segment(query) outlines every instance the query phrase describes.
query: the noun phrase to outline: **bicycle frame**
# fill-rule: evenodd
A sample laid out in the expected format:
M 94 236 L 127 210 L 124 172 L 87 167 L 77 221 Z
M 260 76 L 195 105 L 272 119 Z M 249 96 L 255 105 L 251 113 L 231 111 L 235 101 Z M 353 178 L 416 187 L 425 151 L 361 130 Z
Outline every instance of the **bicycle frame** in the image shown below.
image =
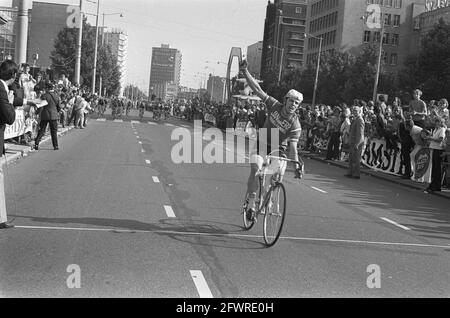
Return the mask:
M 267 155 L 260 169 L 258 166 L 258 170 L 255 175 L 258 176 L 260 186 L 265 190 L 259 192 L 258 202 L 258 208 L 255 214 L 261 214 L 262 209 L 266 204 L 270 197 L 270 194 L 275 185 L 282 183 L 283 178 L 286 168 L 287 168 L 287 162 L 291 162 L 296 163 L 302 166 L 304 165 L 303 161 L 296 161 L 285 157 L 275 156 L 272 154 L 277 153 L 284 154 L 284 152 L 280 150 L 274 150 Z M 265 184 L 266 176 L 268 173 L 269 167 L 271 163 L 268 163 L 273 159 L 286 163 L 285 165 L 279 165 L 278 170 L 272 174 L 271 184 L 270 182 L 267 189 L 265 189 L 266 185 Z M 272 177 L 276 175 L 276 178 Z

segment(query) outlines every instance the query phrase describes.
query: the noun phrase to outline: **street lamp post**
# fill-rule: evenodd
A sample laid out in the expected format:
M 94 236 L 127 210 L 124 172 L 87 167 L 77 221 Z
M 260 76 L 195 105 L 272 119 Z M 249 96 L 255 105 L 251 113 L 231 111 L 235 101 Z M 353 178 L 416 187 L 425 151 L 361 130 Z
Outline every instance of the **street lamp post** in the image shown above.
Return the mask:
M 282 65 L 284 52 L 284 48 L 281 48 L 269 45 L 268 48 L 270 49 L 272 48 L 277 49 L 281 51 L 281 58 L 279 66 L 278 81 L 278 85 L 280 85 L 282 70 Z
M 100 0 L 97 0 L 97 5 L 96 24 L 96 32 L 95 39 L 94 58 L 93 76 L 92 79 L 92 94 L 96 93 L 95 92 L 95 82 L 96 76 L 97 60 L 97 56 L 98 38 L 98 22 L 99 14 Z
M 75 71 L 74 80 L 75 84 L 79 86 L 80 84 L 80 79 L 81 61 L 81 57 L 82 37 L 83 15 L 82 8 L 82 0 L 80 0 L 80 13 L 79 26 L 79 30 L 77 44 L 76 56 Z
M 381 65 L 382 51 L 383 46 L 384 30 L 384 26 L 385 22 L 383 16 L 383 15 L 380 11 L 381 26 L 380 35 L 380 39 L 378 57 L 377 64 L 377 68 L 374 85 L 373 94 L 373 98 L 374 104 L 376 101 L 377 92 L 379 79 Z
M 318 83 L 318 78 L 320 66 L 321 53 L 322 47 L 322 43 L 323 37 L 317 37 L 313 35 L 306 33 L 305 32 L 305 37 L 311 37 L 319 40 L 319 49 L 318 53 L 316 70 L 314 86 L 313 92 L 312 107 L 314 108 L 316 100 L 316 95 Z

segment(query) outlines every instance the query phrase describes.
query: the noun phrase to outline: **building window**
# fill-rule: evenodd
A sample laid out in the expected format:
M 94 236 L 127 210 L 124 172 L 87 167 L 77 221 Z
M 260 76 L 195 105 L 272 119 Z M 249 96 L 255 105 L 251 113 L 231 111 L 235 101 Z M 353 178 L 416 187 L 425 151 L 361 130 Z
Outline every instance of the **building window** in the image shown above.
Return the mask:
M 371 31 L 364 31 L 364 33 L 363 42 L 366 43 L 370 42 L 370 39 Z
M 393 0 L 384 0 L 384 6 L 387 7 L 392 7 L 393 3 Z
M 297 14 L 301 14 L 302 12 L 302 7 L 296 7 L 295 10 L 296 15 Z
M 401 8 L 402 6 L 402 0 L 394 0 L 394 7 L 397 8 Z
M 384 22 L 386 26 L 390 26 L 391 24 L 391 14 L 385 14 L 384 18 Z
M 391 44 L 395 46 L 398 46 L 399 44 L 399 34 L 392 34 L 391 37 Z
M 374 32 L 373 41 L 374 42 L 380 42 L 380 32 Z
M 382 54 L 382 60 L 383 64 L 387 64 L 388 62 L 388 56 L 387 52 L 383 51 Z
M 400 25 L 400 15 L 394 15 L 393 20 L 393 26 L 395 27 L 399 27 Z
M 397 53 L 392 53 L 390 59 L 390 64 L 393 65 L 397 65 L 398 63 L 398 57 Z
M 292 32 L 290 34 L 290 39 L 293 40 L 303 40 L 304 38 L 303 39 L 303 35 L 302 33 Z
M 390 34 L 388 33 L 384 33 L 383 35 L 383 39 L 382 43 L 384 44 L 388 44 L 388 40 L 390 36 Z

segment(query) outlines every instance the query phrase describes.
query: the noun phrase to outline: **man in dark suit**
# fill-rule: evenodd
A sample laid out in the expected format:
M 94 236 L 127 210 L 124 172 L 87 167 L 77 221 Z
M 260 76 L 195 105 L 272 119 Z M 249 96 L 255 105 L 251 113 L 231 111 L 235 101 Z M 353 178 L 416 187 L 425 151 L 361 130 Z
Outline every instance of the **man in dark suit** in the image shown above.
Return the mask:
M 10 60 L 6 60 L 0 64 L 0 144 L 1 156 L 5 155 L 4 140 L 4 132 L 7 124 L 10 125 L 14 123 L 15 119 L 15 110 L 13 106 L 14 96 L 14 92 L 9 90 L 8 86 L 14 82 L 18 69 L 16 63 Z M 13 225 L 7 223 L 6 204 L 4 186 L 3 161 L 0 165 L 0 229 L 4 229 L 13 227 Z
M 54 91 L 54 84 L 50 82 L 46 82 L 46 91 L 41 97 L 41 99 L 46 101 L 47 105 L 39 109 L 40 119 L 39 129 L 38 134 L 35 140 L 35 150 L 39 150 L 39 144 L 46 130 L 48 123 L 50 126 L 50 128 L 52 143 L 55 151 L 59 149 L 58 145 L 57 132 L 59 116 L 59 112 L 61 108 L 59 95 Z
M 349 167 L 348 174 L 344 175 L 347 177 L 356 179 L 360 179 L 360 164 L 364 143 L 364 131 L 365 125 L 364 121 L 362 117 L 362 109 L 355 105 L 352 109 L 353 116 L 353 120 L 350 127 L 349 138 L 350 151 L 349 156 Z

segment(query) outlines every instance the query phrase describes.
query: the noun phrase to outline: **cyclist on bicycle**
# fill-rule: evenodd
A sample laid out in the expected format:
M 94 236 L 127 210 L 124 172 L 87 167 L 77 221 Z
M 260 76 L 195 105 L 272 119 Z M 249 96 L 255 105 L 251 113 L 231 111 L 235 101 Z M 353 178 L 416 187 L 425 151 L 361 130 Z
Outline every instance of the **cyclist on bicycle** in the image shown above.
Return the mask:
M 259 130 L 256 146 L 251 152 L 251 171 L 248 179 L 247 190 L 249 197 L 248 210 L 256 211 L 255 201 L 258 184 L 256 173 L 259 167 L 256 163 L 255 156 L 264 153 L 263 149 L 259 149 L 260 143 L 266 144 L 267 150 L 267 154 L 276 149 L 271 149 L 279 146 L 284 153 L 289 142 L 289 158 L 298 162 L 297 144 L 301 133 L 301 126 L 296 111 L 303 100 L 303 95 L 299 92 L 292 89 L 285 95 L 284 104 L 281 103 L 274 98 L 266 94 L 261 88 L 257 81 L 252 77 L 247 68 L 247 61 L 243 60 L 238 67 L 245 77 L 249 86 L 257 96 L 261 98 L 262 102 L 267 106 L 267 117 L 263 127 L 265 128 L 268 136 L 263 136 Z M 295 164 L 295 175 L 298 179 L 302 176 L 303 169 L 300 165 Z M 279 141 L 271 142 L 272 129 L 278 130 Z M 267 140 L 259 141 L 262 137 L 267 137 Z
M 143 101 L 142 100 L 139 104 L 139 115 L 140 119 L 142 119 L 144 115 L 145 111 L 145 105 Z

